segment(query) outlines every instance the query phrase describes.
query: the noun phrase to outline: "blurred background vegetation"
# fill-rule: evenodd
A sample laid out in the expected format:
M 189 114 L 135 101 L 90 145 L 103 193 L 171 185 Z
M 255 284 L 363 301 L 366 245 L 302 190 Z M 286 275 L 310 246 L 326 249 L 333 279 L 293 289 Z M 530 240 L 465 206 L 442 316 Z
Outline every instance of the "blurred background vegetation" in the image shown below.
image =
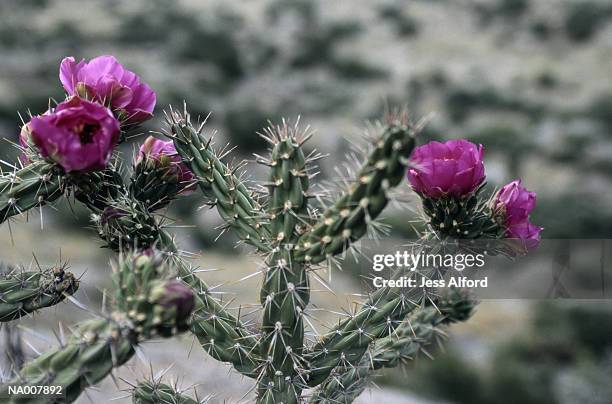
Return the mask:
M 63 98 L 57 72 L 60 60 L 69 54 L 78 59 L 111 53 L 153 87 L 159 96 L 155 119 L 147 123 L 142 133 L 162 127 L 162 109 L 186 102 L 193 113 L 211 114 L 209 128 L 218 130 L 217 145 L 229 142 L 245 158 L 265 151 L 265 143 L 255 134 L 270 121 L 297 117 L 317 130 L 311 146 L 331 156 L 321 164 L 321 179 L 335 181 L 334 167 L 360 136 L 366 121 L 381 118 L 386 106 L 407 106 L 415 120 L 427 116 L 429 121 L 420 141 L 461 137 L 486 145 L 487 180 L 496 187 L 518 177 L 539 194 L 533 221 L 545 227 L 546 238 L 610 238 L 612 234 L 612 5 L 608 0 L 464 0 L 367 1 L 247 0 L 236 1 L 158 0 L 3 0 L 0 4 L 0 137 L 16 141 L 22 114 L 45 112 L 50 98 Z M 436 352 L 436 361 L 420 360 L 418 366 L 377 380 L 388 389 L 409 389 L 415 401 L 434 400 L 463 403 L 612 403 L 612 306 L 607 302 L 571 304 L 486 301 L 474 321 L 457 329 L 446 352 Z M 186 231 L 190 248 L 222 257 L 225 268 L 239 273 L 232 262 L 233 240 L 225 235 L 216 244 L 218 218 L 206 210 L 197 210 L 197 197 L 182 199 L 169 214 L 181 224 L 199 224 Z M 59 247 L 72 253 L 78 268 L 80 255 L 91 259 L 95 242 L 79 234 L 89 217 L 75 205 L 63 204 L 45 212 L 47 235 L 61 233 L 41 254 L 54 257 Z M 32 244 L 15 246 L 14 239 L 31 240 L 39 226 L 13 226 L 13 241 L 3 227 L 0 242 L 0 260 L 28 263 Z M 411 237 L 414 211 L 396 208 L 387 215 L 396 237 Z M 1 159 L 14 160 L 17 151 L 6 141 L 0 148 Z M 265 173 L 255 166 L 248 173 L 262 179 Z M 99 263 L 108 258 L 103 252 L 94 252 Z M 105 284 L 90 285 L 90 295 Z M 408 392 L 394 398 L 407 403 Z M 135 146 L 126 144 L 124 151 L 129 155 Z M 62 239 L 77 243 L 71 249 Z

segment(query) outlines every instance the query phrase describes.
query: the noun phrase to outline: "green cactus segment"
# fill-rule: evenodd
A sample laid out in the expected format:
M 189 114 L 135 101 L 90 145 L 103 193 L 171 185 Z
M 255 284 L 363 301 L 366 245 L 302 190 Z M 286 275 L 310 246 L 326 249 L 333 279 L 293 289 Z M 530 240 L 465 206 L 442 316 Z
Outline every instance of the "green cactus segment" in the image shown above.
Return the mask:
M 228 166 L 222 162 L 210 143 L 189 121 L 188 117 L 181 117 L 174 114 L 169 119 L 171 134 L 177 150 L 185 162 L 198 179 L 198 183 L 202 191 L 206 196 L 214 198 L 216 206 L 221 216 L 231 228 L 235 230 L 240 238 L 263 252 L 269 252 L 270 248 L 269 243 L 270 237 L 265 225 L 263 211 L 253 194 Z
M 131 330 L 120 324 L 122 322 L 109 319 L 96 319 L 81 323 L 75 333 L 64 346 L 47 352 L 25 365 L 16 379 L 12 380 L 8 384 L 33 385 L 61 385 L 66 398 L 58 401 L 62 402 L 74 402 L 85 388 L 99 382 L 111 373 L 112 369 L 126 363 L 133 355 L 137 336 Z M 57 401 L 53 398 L 40 398 L 12 397 L 8 395 L 8 385 L 0 386 L 0 395 L 6 404 L 30 404 L 53 403 Z
M 86 388 L 99 382 L 111 373 L 113 369 L 127 362 L 134 355 L 134 346 L 142 340 L 157 336 L 169 337 L 187 328 L 186 316 L 178 316 L 176 311 L 181 309 L 178 304 L 167 304 L 160 290 L 173 281 L 164 279 L 166 270 L 153 258 L 146 255 L 127 255 L 115 269 L 114 278 L 118 311 L 113 312 L 109 317 L 86 321 L 78 325 L 75 332 L 62 347 L 49 351 L 25 365 L 18 376 L 8 384 L 47 385 L 62 385 L 66 396 L 65 402 L 73 402 Z M 0 389 L 0 397 L 9 397 L 7 403 L 53 403 L 56 399 L 26 398 L 10 398 L 7 393 L 8 386 L 4 385 Z
M 0 224 L 11 217 L 17 215 L 24 213 L 33 208 L 42 206 L 52 202 L 59 198 L 63 192 L 63 171 L 55 165 L 40 161 L 36 161 L 19 170 L 8 172 L 0 172 Z
M 0 322 L 11 321 L 46 307 L 51 307 L 64 300 L 66 296 L 74 294 L 78 288 L 79 282 L 72 273 L 65 271 L 63 267 L 54 267 L 54 268 L 33 272 L 19 272 L 13 271 L 0 278 Z
M 364 354 L 372 341 L 392 334 L 402 323 L 406 316 L 424 304 L 428 296 L 427 292 L 416 288 L 409 290 L 390 288 L 380 288 L 375 291 L 356 314 L 349 316 L 327 334 L 308 352 L 303 357 L 311 365 L 306 381 L 309 386 L 313 387 L 323 382 L 330 374 L 335 367 L 345 364 L 357 363 Z
M 170 276 L 169 270 L 160 254 L 149 249 L 145 253 L 130 255 L 121 259 L 118 267 L 114 269 L 113 277 L 117 309 L 127 317 L 135 331 L 142 338 L 149 338 L 159 335 L 165 337 L 170 337 L 178 331 L 184 331 L 188 329 L 188 318 L 191 313 L 195 294 L 189 289 L 189 301 L 183 302 L 179 299 L 167 301 L 168 293 L 167 286 L 178 281 L 167 280 Z M 189 310 L 186 314 L 184 308 Z
M 275 239 L 274 249 L 266 261 L 267 266 L 261 291 L 260 300 L 263 307 L 262 334 L 260 353 L 263 358 L 267 358 L 266 375 L 260 381 L 260 401 L 265 402 L 270 399 L 274 402 L 297 402 L 301 389 L 302 383 L 298 383 L 299 371 L 303 366 L 301 359 L 304 342 L 303 312 L 310 299 L 310 286 L 305 264 L 293 261 L 293 247 L 308 222 L 308 201 L 307 196 L 309 181 L 305 155 L 293 130 L 285 125 L 268 129 L 267 133 L 276 142 L 272 149 L 269 163 L 271 170 L 269 181 L 270 195 L 267 211 L 270 221 L 270 230 Z
M 258 368 L 261 362 L 256 348 L 257 336 L 250 331 L 239 319 L 231 315 L 220 302 L 216 299 L 206 283 L 200 279 L 179 255 L 177 249 L 171 236 L 163 230 L 160 235 L 161 239 L 160 245 L 164 250 L 171 266 L 176 268 L 181 279 L 193 289 L 196 295 L 194 313 L 191 320 L 190 330 L 197 337 L 200 344 L 206 352 L 219 361 L 232 363 L 236 370 L 245 375 L 254 378 L 258 376 Z
M 481 196 L 483 185 L 476 192 L 463 198 L 458 198 L 450 196 L 434 199 L 421 195 L 422 203 L 424 212 L 429 219 L 429 224 L 436 234 L 449 237 L 463 239 L 490 238 L 498 239 L 504 237 L 505 229 L 487 204 L 480 201 L 484 199 Z
M 308 204 L 307 196 L 309 181 L 306 165 L 306 159 L 300 144 L 286 126 L 278 129 L 279 140 L 272 149 L 270 163 L 271 168 L 270 179 L 270 198 L 267 210 L 270 221 L 270 232 L 276 237 L 276 241 L 283 244 L 294 243 L 302 232 L 300 231 L 307 222 L 308 214 L 307 210 Z
M 239 372 L 255 378 L 258 373 L 254 370 L 260 364 L 254 348 L 256 339 L 254 335 L 237 319 L 227 312 L 220 302 L 210 293 L 208 287 L 189 267 L 180 257 L 172 236 L 158 226 L 155 218 L 144 203 L 126 192 L 120 175 L 106 176 L 113 188 L 121 190 L 117 196 L 111 199 L 103 199 L 106 206 L 99 214 L 95 205 L 87 204 L 92 209 L 100 237 L 106 241 L 108 247 L 116 251 L 148 248 L 157 246 L 164 251 L 170 264 L 177 269 L 182 280 L 192 287 L 196 295 L 195 301 L 196 305 L 191 326 L 191 330 L 197 337 L 203 348 L 212 356 L 221 361 L 231 362 Z
M 168 165 L 164 166 L 157 160 L 148 155 L 143 154 L 140 161 L 134 167 L 129 189 L 130 194 L 136 199 L 145 204 L 150 210 L 155 211 L 167 206 L 170 202 L 177 198 L 179 194 L 194 184 L 180 182 L 176 173 L 177 168 Z
M 403 124 L 397 123 L 386 127 L 380 137 L 374 141 L 374 147 L 350 188 L 336 203 L 325 211 L 321 219 L 312 228 L 299 239 L 295 258 L 302 261 L 313 263 L 318 263 L 334 255 L 340 254 L 347 249 L 351 242 L 358 240 L 366 233 L 369 220 L 374 219 L 380 214 L 389 201 L 388 190 L 398 185 L 405 175 L 409 155 L 414 147 L 414 130 Z
M 300 380 L 300 372 L 303 367 L 302 355 L 304 340 L 304 327 L 303 320 L 304 310 L 309 300 L 310 287 L 307 273 L 303 263 L 292 262 L 290 250 L 279 246 L 279 250 L 271 255 L 261 292 L 261 303 L 263 307 L 262 334 L 260 345 L 260 355 L 266 359 L 266 376 L 261 380 L 259 392 L 262 399 L 267 393 L 276 400 L 270 402 L 296 402 L 303 384 Z M 276 379 L 282 379 L 283 383 L 272 383 Z
M 265 376 L 259 383 L 260 387 L 259 388 L 257 402 L 259 404 L 276 404 L 281 403 L 292 404 L 296 404 L 304 402 L 304 400 L 300 398 L 302 387 L 288 376 L 284 376 L 280 371 L 273 378 L 269 379 Z
M 158 240 L 160 229 L 154 216 L 149 212 L 147 207 L 143 203 L 125 196 L 118 199 L 111 201 L 109 206 L 100 213 L 92 216 L 97 228 L 99 236 L 106 242 L 106 247 L 116 251 L 134 249 L 142 249 L 150 247 Z
M 147 381 L 141 381 L 134 389 L 132 393 L 132 402 L 135 404 L 197 404 L 204 403 L 204 401 L 197 401 L 183 394 L 178 392 L 173 388 L 166 384 Z
M 76 199 L 89 208 L 92 212 L 99 213 L 112 204 L 112 202 L 125 193 L 123 179 L 120 172 L 116 167 L 111 166 L 105 170 L 86 173 L 78 173 L 68 175 L 67 180 L 72 187 L 70 187 Z
M 476 302 L 461 291 L 451 291 L 448 295 L 436 301 L 436 307 L 431 306 L 421 309 L 404 323 L 391 335 L 375 341 L 368 352 L 353 366 L 343 366 L 335 370 L 332 374 L 316 391 L 312 397 L 310 402 L 318 404 L 352 403 L 365 389 L 369 382 L 372 372 L 384 367 L 395 367 L 401 363 L 414 360 L 426 347 L 434 344 L 444 336 L 440 326 L 460 321 L 466 321 L 471 315 Z

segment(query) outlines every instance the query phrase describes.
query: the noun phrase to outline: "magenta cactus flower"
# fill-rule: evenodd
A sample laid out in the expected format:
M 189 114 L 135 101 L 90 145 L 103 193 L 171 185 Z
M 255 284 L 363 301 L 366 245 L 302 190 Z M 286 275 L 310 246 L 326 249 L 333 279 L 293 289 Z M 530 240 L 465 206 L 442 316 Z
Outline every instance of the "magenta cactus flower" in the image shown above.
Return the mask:
M 156 93 L 146 84 L 141 82 L 139 77 L 134 73 L 124 68 L 115 57 L 106 55 L 97 57 L 88 62 L 82 60 L 77 63 L 73 57 L 67 57 L 62 60 L 60 67 L 60 80 L 67 93 L 72 96 L 76 95 L 99 102 L 109 107 L 121 116 L 126 123 L 131 124 L 140 123 L 152 117 L 152 113 L 156 103 Z
M 482 145 L 476 145 L 466 140 L 461 139 L 442 142 L 433 141 L 414 149 L 410 162 L 411 167 L 408 171 L 408 178 L 413 188 L 417 193 L 430 198 L 436 199 L 446 196 L 451 196 L 459 198 L 472 194 L 483 182 L 485 178 L 485 173 L 483 161 L 483 154 L 484 150 Z
M 120 126 L 118 121 L 107 108 L 99 104 L 87 101 L 77 97 L 72 97 L 55 108 L 40 116 L 33 117 L 28 125 L 32 140 L 42 156 L 55 162 L 67 172 L 84 172 L 104 169 L 106 166 L 119 139 L 120 133 Z
M 504 223 L 507 229 L 506 234 L 509 238 L 515 238 L 525 241 L 528 249 L 534 248 L 539 244 L 540 238 L 540 232 L 544 229 L 529 222 L 529 217 L 536 204 L 536 194 L 523 187 L 520 180 L 515 180 L 501 188 L 497 193 L 494 199 L 493 206 L 494 210 L 503 217 Z
M 495 200 L 495 207 L 498 209 L 503 209 L 506 223 L 510 224 L 514 224 L 522 222 L 529 218 L 529 215 L 534 208 L 536 203 L 536 196 L 535 192 L 531 192 L 522 186 L 521 180 L 515 180 L 501 188 L 496 195 Z
M 169 181 L 183 184 L 193 182 L 195 177 L 191 170 L 184 164 L 172 141 L 165 141 L 149 136 L 141 146 L 134 162 L 135 165 L 142 164 L 144 158 L 156 167 L 165 169 L 163 173 L 164 179 Z

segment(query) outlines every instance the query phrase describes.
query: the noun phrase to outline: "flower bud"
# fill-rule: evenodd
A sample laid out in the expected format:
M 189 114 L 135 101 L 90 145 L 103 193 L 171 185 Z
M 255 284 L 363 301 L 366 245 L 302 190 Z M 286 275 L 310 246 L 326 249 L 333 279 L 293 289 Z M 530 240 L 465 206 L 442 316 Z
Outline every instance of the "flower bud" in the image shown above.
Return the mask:
M 168 310 L 175 309 L 176 320 L 177 324 L 182 324 L 188 319 L 195 307 L 195 297 L 191 288 L 183 282 L 176 280 L 169 281 L 155 288 L 152 292 L 152 301 Z
M 160 175 L 164 181 L 177 184 L 188 184 L 193 182 L 195 177 L 191 171 L 183 162 L 172 141 L 165 141 L 149 136 L 141 146 L 138 154 L 135 158 L 134 165 L 138 166 L 142 164 L 146 164 L 146 170 L 158 170 Z M 194 187 L 190 187 L 187 191 Z

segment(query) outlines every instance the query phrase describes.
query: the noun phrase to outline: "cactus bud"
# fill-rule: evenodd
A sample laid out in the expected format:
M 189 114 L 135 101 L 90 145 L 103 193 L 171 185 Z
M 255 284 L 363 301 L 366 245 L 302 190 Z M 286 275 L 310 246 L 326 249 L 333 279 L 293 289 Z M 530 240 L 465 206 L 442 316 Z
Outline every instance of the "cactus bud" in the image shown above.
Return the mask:
M 135 159 L 134 164 L 136 167 L 142 164 L 146 165 L 145 170 L 152 170 L 159 169 L 161 178 L 167 182 L 176 183 L 189 183 L 193 181 L 194 175 L 184 163 L 183 165 L 180 155 L 178 154 L 172 141 L 165 141 L 149 136 L 141 146 L 138 154 Z M 188 190 L 194 189 L 192 185 Z
M 191 314 L 195 306 L 195 297 L 191 288 L 181 281 L 175 280 L 156 286 L 151 293 L 151 300 L 155 303 L 171 311 L 175 309 L 176 321 L 177 324 L 184 324 Z

